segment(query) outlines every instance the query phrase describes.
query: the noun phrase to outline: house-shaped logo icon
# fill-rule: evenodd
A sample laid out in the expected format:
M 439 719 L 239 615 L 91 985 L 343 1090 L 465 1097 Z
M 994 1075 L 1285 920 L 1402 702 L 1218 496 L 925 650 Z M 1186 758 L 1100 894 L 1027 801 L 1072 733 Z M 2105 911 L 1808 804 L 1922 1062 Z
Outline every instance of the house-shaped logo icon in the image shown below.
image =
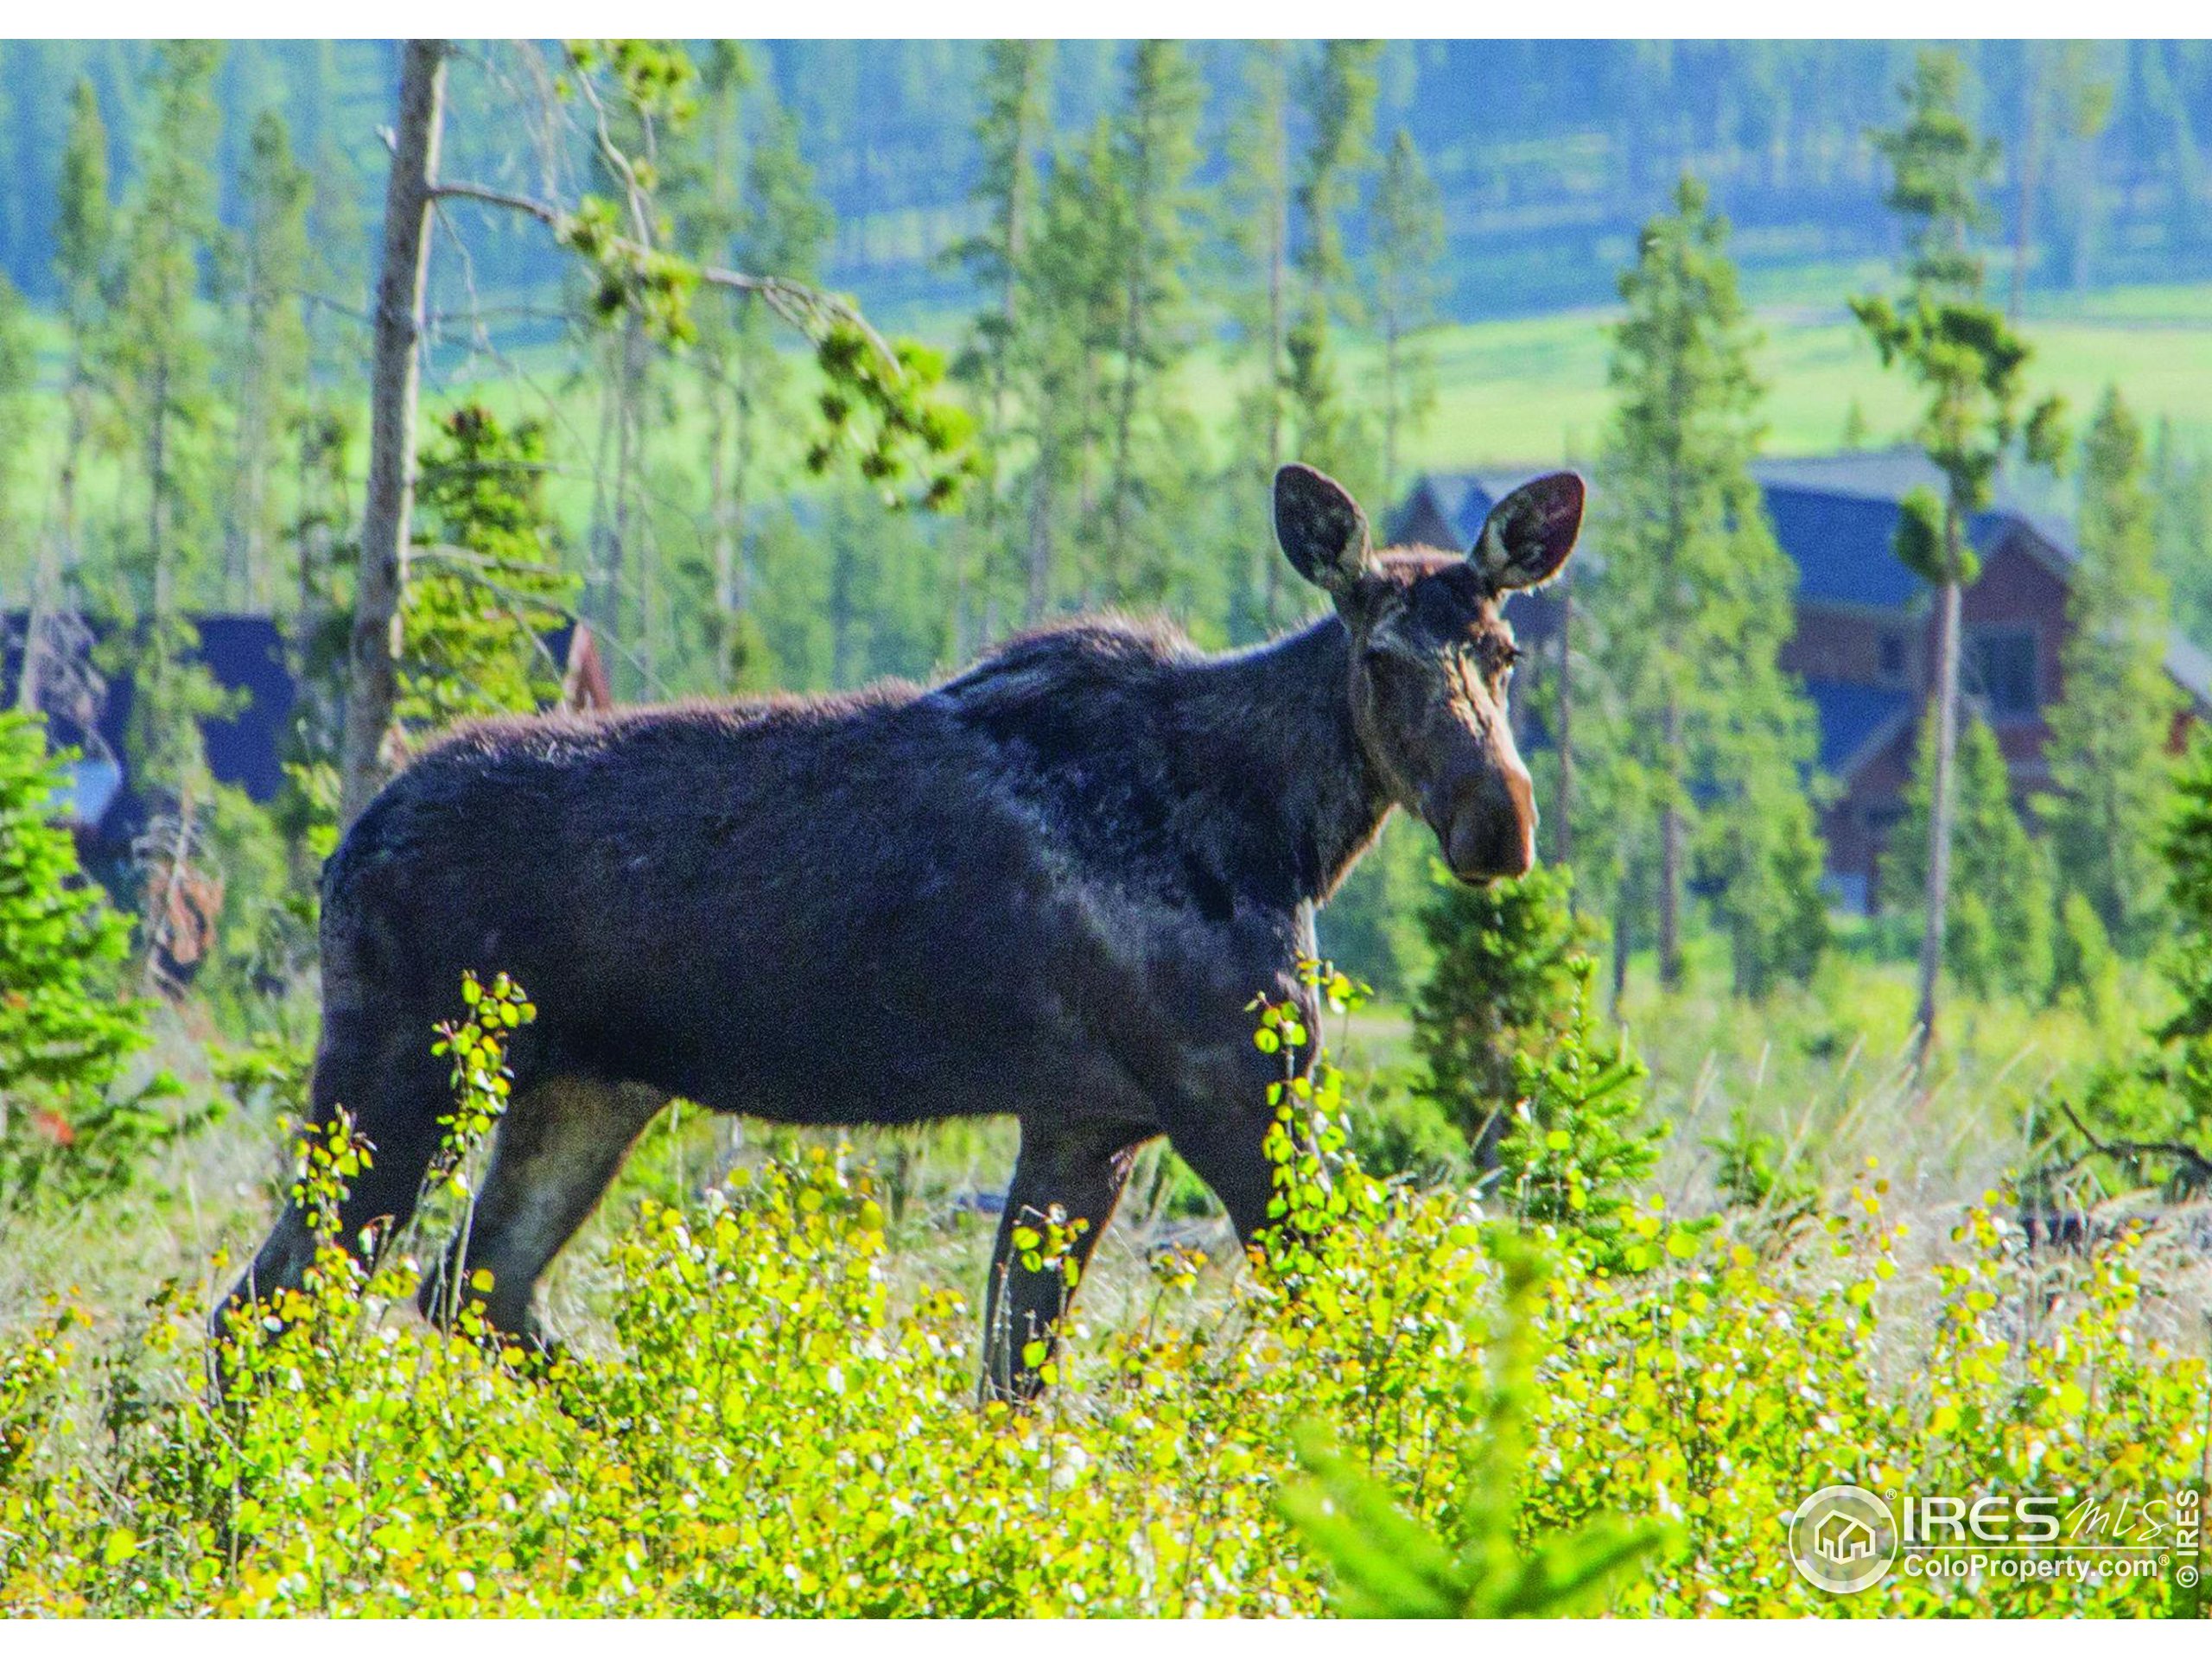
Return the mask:
M 1897 1556 L 1900 1538 L 1887 1503 L 1867 1489 L 1847 1485 L 1823 1488 L 1802 1503 L 1789 1522 L 1788 1541 L 1791 1558 L 1801 1575 L 1820 1588 L 1839 1593 L 1851 1593 L 1871 1586 L 1888 1573 Z
M 1875 1529 L 1853 1515 L 1840 1511 L 1829 1515 L 1815 1530 L 1814 1550 L 1825 1560 L 1841 1567 L 1848 1567 L 1872 1555 L 1875 1548 Z

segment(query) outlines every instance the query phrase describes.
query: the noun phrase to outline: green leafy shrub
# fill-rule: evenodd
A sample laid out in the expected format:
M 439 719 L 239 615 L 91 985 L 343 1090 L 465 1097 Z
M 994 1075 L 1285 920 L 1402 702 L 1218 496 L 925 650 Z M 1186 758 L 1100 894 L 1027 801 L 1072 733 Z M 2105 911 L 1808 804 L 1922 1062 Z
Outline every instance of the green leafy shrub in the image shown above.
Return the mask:
M 1307 1435 L 1298 1453 L 1311 1478 L 1285 1491 L 1284 1508 L 1332 1570 L 1338 1605 L 1346 1612 L 1387 1618 L 1557 1617 L 1602 1605 L 1607 1588 L 1670 1535 L 1665 1526 L 1598 1520 L 1572 1533 L 1544 1536 L 1524 1554 L 1516 1537 L 1516 1517 L 1526 1452 L 1526 1420 L 1534 1405 L 1540 1340 L 1535 1330 L 1545 1283 L 1541 1258 L 1535 1246 L 1509 1232 L 1492 1233 L 1502 1275 L 1500 1327 L 1491 1342 L 1491 1376 L 1471 1370 L 1463 1383 L 1467 1416 L 1476 1426 L 1461 1438 L 1451 1530 L 1440 1536 L 1401 1508 L 1388 1488 L 1320 1436 Z
M 1872 1171 L 1839 1215 L 1770 1253 L 1643 1205 L 1623 1217 L 1624 1274 L 1559 1226 L 1489 1222 L 1465 1191 L 1376 1181 L 1347 1153 L 1343 1081 L 1325 1064 L 1277 1091 L 1275 1230 L 1250 1272 L 1207 1276 L 1179 1250 L 1135 1270 L 1144 1293 L 1109 1330 L 1075 1325 L 1058 1385 L 1033 1412 L 974 1403 L 974 1314 L 967 1297 L 893 1255 L 874 1173 L 829 1143 L 745 1166 L 696 1204 L 643 1203 L 592 1264 L 607 1321 L 602 1339 L 543 1363 L 504 1343 L 464 1304 L 448 1332 L 413 1319 L 405 1237 L 369 1273 L 333 1248 L 255 1332 L 213 1356 L 229 1387 L 207 1396 L 194 1300 L 167 1285 L 115 1333 L 60 1308 L 0 1338 L 0 1610 L 20 1614 L 1306 1615 L 1330 1611 L 2042 1615 L 2191 1611 L 2171 1580 L 1892 1575 L 1848 1600 L 1811 1587 L 1789 1567 L 1782 1518 L 1818 1486 L 1848 1480 L 1878 1491 L 2049 1491 L 2105 1501 L 2169 1494 L 2201 1478 L 2209 1388 L 2205 1361 L 2175 1351 L 2147 1287 L 2152 1241 L 2132 1235 L 2090 1255 L 2031 1255 L 1992 1204 L 1970 1210 L 1946 1242 L 1908 1252 Z M 493 986 L 446 1040 L 460 1076 L 448 1171 L 499 1111 L 504 1049 L 527 1004 Z M 305 1149 L 301 1192 L 325 1217 L 369 1154 L 340 1120 Z

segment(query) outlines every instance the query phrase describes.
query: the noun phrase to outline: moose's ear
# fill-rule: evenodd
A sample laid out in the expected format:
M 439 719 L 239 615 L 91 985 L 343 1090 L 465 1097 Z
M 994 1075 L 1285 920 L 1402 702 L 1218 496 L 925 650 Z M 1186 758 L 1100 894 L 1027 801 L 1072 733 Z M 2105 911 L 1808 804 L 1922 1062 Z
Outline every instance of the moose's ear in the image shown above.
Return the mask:
M 1274 526 L 1280 546 L 1302 577 L 1335 596 L 1345 596 L 1371 564 L 1371 545 L 1366 518 L 1348 493 L 1332 478 L 1309 467 L 1293 463 L 1278 469 L 1274 486 Z
M 1554 575 L 1575 545 L 1585 504 L 1585 486 L 1579 475 L 1561 472 L 1538 479 L 1515 490 L 1493 507 L 1469 556 L 1491 587 L 1501 591 L 1539 586 Z

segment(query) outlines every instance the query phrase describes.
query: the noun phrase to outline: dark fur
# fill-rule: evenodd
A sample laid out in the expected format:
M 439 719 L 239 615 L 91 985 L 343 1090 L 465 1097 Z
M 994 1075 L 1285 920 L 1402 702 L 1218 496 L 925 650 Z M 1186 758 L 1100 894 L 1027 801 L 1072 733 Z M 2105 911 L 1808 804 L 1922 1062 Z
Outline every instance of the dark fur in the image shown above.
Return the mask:
M 1021 1214 L 1058 1205 L 1103 1229 L 1135 1147 L 1162 1133 L 1221 1197 L 1246 1237 L 1265 1222 L 1265 1085 L 1281 1069 L 1251 1043 L 1253 996 L 1302 997 L 1294 964 L 1315 951 L 1313 916 L 1401 799 L 1424 811 L 1452 849 L 1455 812 L 1528 810 L 1501 785 L 1502 672 L 1459 766 L 1422 777 L 1375 723 L 1427 721 L 1465 685 L 1397 710 L 1360 667 L 1363 644 L 1387 622 L 1398 639 L 1499 635 L 1494 594 L 1459 556 L 1412 555 L 1365 564 L 1359 597 L 1338 592 L 1338 613 L 1258 650 L 1207 658 L 1168 628 L 1096 620 L 1016 640 L 937 688 L 886 685 L 849 696 L 502 721 L 467 728 L 410 765 L 361 816 L 323 872 L 323 1027 L 313 1092 L 317 1116 L 349 1106 L 377 1154 L 347 1205 L 346 1226 L 408 1214 L 449 1094 L 430 1029 L 455 1013 L 462 971 L 514 975 L 540 1010 L 513 1045 L 514 1092 L 465 1264 L 494 1268 L 493 1319 L 525 1331 L 537 1274 L 596 1200 L 631 1140 L 667 1096 L 785 1122 L 894 1124 L 983 1113 L 1016 1116 L 1023 1141 L 995 1266 L 989 1377 L 1001 1389 L 1034 1386 L 1013 1356 L 1064 1309 L 1060 1279 L 1007 1262 L 1007 1234 Z M 307 1243 L 301 1217 L 279 1223 L 238 1295 L 296 1281 Z M 1494 868 L 1524 865 L 1529 823 L 1514 821 L 1483 843 Z

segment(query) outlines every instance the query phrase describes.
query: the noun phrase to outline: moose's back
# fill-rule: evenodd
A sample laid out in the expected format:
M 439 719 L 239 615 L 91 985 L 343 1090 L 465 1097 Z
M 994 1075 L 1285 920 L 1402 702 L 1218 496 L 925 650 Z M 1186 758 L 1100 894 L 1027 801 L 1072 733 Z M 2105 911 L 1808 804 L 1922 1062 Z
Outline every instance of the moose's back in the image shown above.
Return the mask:
M 541 1011 L 515 1052 L 518 1071 L 579 1072 L 638 1082 L 720 1109 L 802 1122 L 893 1122 L 1006 1110 L 1017 1101 L 1076 1097 L 1139 1114 L 1148 1108 L 1127 1067 L 1098 1049 L 1100 1007 L 1142 1010 L 1146 921 L 1186 907 L 1168 840 L 1175 771 L 1165 757 L 1173 664 L 1147 640 L 1093 638 L 1001 662 L 933 692 L 894 686 L 849 696 L 495 721 L 467 728 L 408 767 L 364 814 L 325 873 L 325 1008 L 414 1033 L 451 1013 L 462 970 L 511 972 Z

